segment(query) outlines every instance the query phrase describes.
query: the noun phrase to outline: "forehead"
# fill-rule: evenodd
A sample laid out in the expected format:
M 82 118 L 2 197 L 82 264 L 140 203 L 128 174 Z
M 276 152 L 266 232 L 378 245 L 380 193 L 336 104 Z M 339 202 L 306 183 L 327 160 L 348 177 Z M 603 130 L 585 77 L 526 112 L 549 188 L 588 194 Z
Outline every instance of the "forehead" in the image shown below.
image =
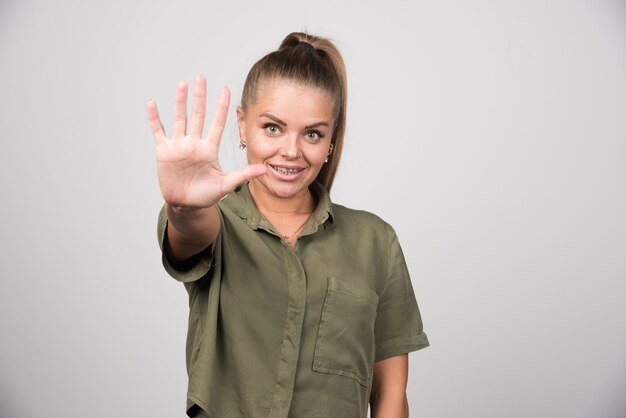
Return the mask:
M 320 117 L 329 118 L 333 118 L 333 99 L 330 93 L 324 89 L 297 81 L 282 79 L 271 79 L 260 81 L 257 88 L 255 100 L 251 103 L 252 107 L 256 108 L 262 112 L 269 111 L 288 111 L 305 112 L 309 114 L 315 114 Z

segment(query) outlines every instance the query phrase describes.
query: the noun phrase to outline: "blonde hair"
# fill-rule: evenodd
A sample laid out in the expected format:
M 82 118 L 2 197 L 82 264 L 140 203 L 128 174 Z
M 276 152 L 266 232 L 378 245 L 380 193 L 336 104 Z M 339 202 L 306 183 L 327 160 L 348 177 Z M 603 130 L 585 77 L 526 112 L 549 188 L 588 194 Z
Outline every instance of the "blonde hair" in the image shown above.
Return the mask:
M 343 145 L 346 124 L 347 80 L 344 62 L 340 53 L 334 44 L 328 39 L 299 32 L 295 32 L 288 35 L 282 42 L 278 50 L 268 54 L 255 63 L 248 74 L 244 85 L 241 102 L 241 106 L 244 112 L 249 104 L 254 103 L 261 83 L 273 79 L 281 79 L 290 80 L 323 89 L 331 95 L 334 103 L 335 123 L 331 143 L 333 148 L 327 163 L 323 165 L 316 178 L 327 190 L 331 189 L 341 156 Z

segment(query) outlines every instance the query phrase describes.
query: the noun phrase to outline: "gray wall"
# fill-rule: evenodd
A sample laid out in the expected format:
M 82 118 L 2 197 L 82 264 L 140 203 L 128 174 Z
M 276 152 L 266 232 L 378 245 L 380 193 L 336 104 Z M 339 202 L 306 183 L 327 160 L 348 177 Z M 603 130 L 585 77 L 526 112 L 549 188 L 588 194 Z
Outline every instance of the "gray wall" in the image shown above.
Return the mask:
M 155 97 L 170 128 L 176 81 L 207 74 L 211 109 L 220 86 L 227 84 L 239 98 L 245 74 L 254 60 L 277 46 L 287 32 L 304 29 L 335 38 L 345 55 L 350 79 L 348 145 L 333 195 L 336 202 L 375 212 L 393 224 L 401 238 L 432 347 L 410 355 L 409 398 L 413 417 L 446 418 L 538 417 L 609 418 L 626 417 L 626 108 L 626 8 L 623 1 L 478 1 L 314 2 L 106 1 L 1 1 L 0 6 L 0 161 L 2 276 L 0 283 L 0 417 L 183 417 L 186 379 L 184 362 L 187 304 L 185 289 L 167 277 L 161 268 L 154 224 L 161 202 L 155 170 L 154 147 L 144 112 L 148 97 Z M 222 162 L 228 169 L 244 164 L 233 122 L 235 101 L 222 146 Z

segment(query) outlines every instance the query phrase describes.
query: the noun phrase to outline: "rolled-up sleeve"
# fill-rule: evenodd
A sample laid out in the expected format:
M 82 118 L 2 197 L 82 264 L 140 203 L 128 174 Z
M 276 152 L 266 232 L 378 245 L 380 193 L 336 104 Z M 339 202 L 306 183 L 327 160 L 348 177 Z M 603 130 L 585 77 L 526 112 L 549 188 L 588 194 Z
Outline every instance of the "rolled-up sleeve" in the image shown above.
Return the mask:
M 379 297 L 375 327 L 375 362 L 398 355 L 418 350 L 429 346 L 429 341 L 423 330 L 422 320 L 404 257 L 396 235 L 393 232 L 389 249 L 387 282 Z

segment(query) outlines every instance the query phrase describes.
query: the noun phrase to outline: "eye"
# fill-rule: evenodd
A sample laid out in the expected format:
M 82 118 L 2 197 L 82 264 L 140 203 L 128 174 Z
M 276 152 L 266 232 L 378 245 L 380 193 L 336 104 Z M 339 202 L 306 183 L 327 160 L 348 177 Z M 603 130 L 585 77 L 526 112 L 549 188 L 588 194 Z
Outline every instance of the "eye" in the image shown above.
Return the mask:
M 316 143 L 320 141 L 323 137 L 323 135 L 318 131 L 310 131 L 306 133 L 305 136 L 308 141 Z
M 272 136 L 276 135 L 280 133 L 280 127 L 277 125 L 273 123 L 266 123 L 263 127 L 265 131 L 267 134 Z

